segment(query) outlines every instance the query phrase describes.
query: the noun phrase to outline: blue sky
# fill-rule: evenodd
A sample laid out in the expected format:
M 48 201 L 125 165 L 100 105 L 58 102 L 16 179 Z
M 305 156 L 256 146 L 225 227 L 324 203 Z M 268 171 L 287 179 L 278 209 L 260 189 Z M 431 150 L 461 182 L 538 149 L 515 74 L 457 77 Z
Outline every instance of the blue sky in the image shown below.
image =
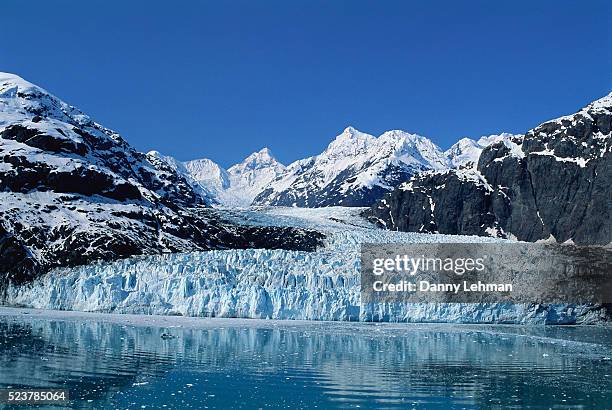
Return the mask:
M 45 88 L 91 115 L 97 121 L 118 131 L 139 150 L 155 149 L 183 160 L 208 156 L 226 167 L 265 145 L 284 163 L 320 152 L 347 124 L 376 135 L 388 129 L 402 129 L 428 136 L 444 149 L 463 136 L 475 137 L 502 131 L 523 132 L 545 120 L 571 112 L 612 90 L 612 8 L 607 1 L 312 1 L 86 1 L 25 2 L 17 0 L 2 1 L 2 40 L 0 44 L 0 70 L 13 72 Z

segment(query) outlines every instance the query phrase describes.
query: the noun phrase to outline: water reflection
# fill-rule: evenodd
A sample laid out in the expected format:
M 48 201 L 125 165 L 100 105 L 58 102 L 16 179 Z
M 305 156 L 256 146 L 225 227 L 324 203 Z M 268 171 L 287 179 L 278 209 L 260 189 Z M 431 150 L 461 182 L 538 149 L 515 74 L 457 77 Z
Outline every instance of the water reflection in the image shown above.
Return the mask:
M 73 408 L 228 408 L 342 408 L 365 407 L 392 408 L 412 406 L 481 408 L 498 405 L 511 408 L 569 406 L 605 408 L 612 400 L 612 393 L 611 330 L 604 328 L 527 328 L 523 327 L 330 323 L 291 324 L 274 322 L 205 320 L 205 327 L 136 326 L 121 322 L 111 323 L 97 317 L 63 320 L 22 316 L 0 316 L 0 387 L 50 387 L 70 389 Z

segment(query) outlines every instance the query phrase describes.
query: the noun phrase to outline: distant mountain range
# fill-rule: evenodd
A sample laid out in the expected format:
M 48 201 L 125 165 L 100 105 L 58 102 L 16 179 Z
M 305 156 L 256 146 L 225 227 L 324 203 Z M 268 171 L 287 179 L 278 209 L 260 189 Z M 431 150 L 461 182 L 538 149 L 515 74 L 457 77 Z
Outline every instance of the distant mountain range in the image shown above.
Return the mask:
M 492 143 L 518 136 L 506 133 L 481 138 L 477 141 L 465 137 L 443 153 L 429 138 L 399 130 L 388 131 L 377 137 L 359 131 L 352 127 L 348 127 L 335 138 L 321 154 L 296 161 L 286 166 L 276 160 L 268 148 L 252 154 L 243 161 L 226 170 L 208 158 L 184 162 L 187 179 L 197 181 L 201 192 L 207 192 L 214 203 L 228 207 L 258 205 L 312 207 L 339 206 L 369 206 L 412 176 L 420 172 L 430 170 L 441 170 L 475 165 L 482 150 Z

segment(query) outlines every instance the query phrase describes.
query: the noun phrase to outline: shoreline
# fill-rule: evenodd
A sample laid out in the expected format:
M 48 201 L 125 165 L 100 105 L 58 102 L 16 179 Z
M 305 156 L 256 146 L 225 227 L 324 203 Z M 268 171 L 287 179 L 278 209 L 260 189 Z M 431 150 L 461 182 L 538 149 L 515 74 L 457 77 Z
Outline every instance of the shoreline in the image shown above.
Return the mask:
M 610 324 L 605 323 L 597 324 L 555 324 L 551 325 L 533 324 L 483 323 L 420 322 L 373 322 L 285 319 L 226 318 L 216 317 L 201 317 L 174 315 L 155 315 L 120 313 L 90 312 L 66 310 L 39 309 L 24 307 L 0 306 L 0 317 L 25 317 L 50 320 L 75 321 L 91 319 L 106 322 L 136 326 L 198 328 L 241 327 L 259 328 L 325 326 L 351 326 L 393 329 L 415 330 L 421 327 L 432 329 L 438 327 L 453 327 L 466 329 L 471 328 L 482 331 L 488 328 L 527 329 L 578 328 L 612 328 Z

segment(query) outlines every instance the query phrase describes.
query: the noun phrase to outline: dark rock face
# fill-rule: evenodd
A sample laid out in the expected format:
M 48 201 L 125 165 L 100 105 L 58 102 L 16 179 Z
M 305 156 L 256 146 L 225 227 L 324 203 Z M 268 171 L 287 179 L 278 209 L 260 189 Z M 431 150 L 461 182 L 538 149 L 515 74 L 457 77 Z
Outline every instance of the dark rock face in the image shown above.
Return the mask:
M 609 185 L 612 180 L 612 137 L 610 132 L 612 117 L 612 97 L 608 96 L 591 104 L 576 114 L 545 123 L 532 130 L 524 137 L 494 144 L 483 150 L 476 169 L 464 169 L 418 175 L 374 205 L 365 215 L 386 228 L 407 231 L 510 237 L 526 241 L 554 238 L 558 242 L 572 241 L 577 244 L 609 244 L 612 240 L 612 192 Z
M 427 232 L 435 232 L 451 234 L 461 234 L 467 232 L 472 234 L 485 233 L 481 226 L 490 226 L 494 220 L 493 215 L 485 210 L 492 206 L 493 199 L 489 192 L 484 186 L 473 183 L 451 171 L 445 173 L 423 174 L 411 178 L 412 185 L 404 185 L 399 189 L 388 195 L 367 211 L 369 217 L 388 229 L 404 231 Z M 466 198 L 458 202 L 457 198 Z
M 324 236 L 316 231 L 295 228 L 242 226 L 230 223 L 213 214 L 208 214 L 205 209 L 152 207 L 132 204 L 126 207 L 118 203 L 109 204 L 103 200 L 97 203 L 95 197 L 71 195 L 60 197 L 50 205 L 38 206 L 34 203 L 25 204 L 4 214 L 0 226 L 0 289 L 9 281 L 16 283 L 25 283 L 53 267 L 82 265 L 101 260 L 108 261 L 137 255 L 217 249 L 234 249 L 261 248 L 312 251 L 321 246 Z M 63 220 L 57 224 L 51 223 L 60 215 Z M 7 231 L 4 225 L 8 225 L 11 232 Z M 33 220 L 37 223 L 25 223 Z
M 12 277 L 17 277 L 21 278 L 25 281 L 31 279 L 34 273 L 40 268 L 36 260 L 30 253 L 26 245 L 19 239 L 5 230 L 0 224 L 0 257 L 2 270 Z
M 261 247 L 303 250 L 313 250 L 322 243 L 323 236 L 313 231 L 288 228 L 258 228 L 238 226 L 206 212 L 207 200 L 197 193 L 184 176 L 159 158 L 138 152 L 116 133 L 94 122 L 75 108 L 17 77 L 3 78 L 0 72 L 0 291 L 8 282 L 25 283 L 53 267 L 85 264 L 98 260 L 111 260 L 136 255 L 216 249 Z

